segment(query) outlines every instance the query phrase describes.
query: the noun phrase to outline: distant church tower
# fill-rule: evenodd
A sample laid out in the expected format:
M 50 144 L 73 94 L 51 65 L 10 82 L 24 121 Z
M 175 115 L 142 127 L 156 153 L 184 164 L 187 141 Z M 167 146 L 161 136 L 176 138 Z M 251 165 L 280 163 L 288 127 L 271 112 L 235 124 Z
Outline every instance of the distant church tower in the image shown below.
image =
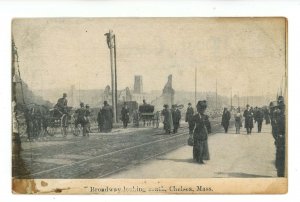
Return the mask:
M 140 75 L 135 75 L 134 84 L 134 89 L 133 93 L 138 94 L 144 93 L 143 92 L 143 85 L 142 76 Z

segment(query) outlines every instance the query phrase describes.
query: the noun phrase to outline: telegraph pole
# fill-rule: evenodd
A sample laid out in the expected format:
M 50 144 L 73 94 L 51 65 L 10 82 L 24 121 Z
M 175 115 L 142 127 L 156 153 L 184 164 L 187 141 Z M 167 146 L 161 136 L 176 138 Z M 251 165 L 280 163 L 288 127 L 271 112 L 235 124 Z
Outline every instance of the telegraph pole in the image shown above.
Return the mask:
M 197 67 L 195 67 L 195 97 L 194 95 L 195 103 L 195 107 L 197 103 Z
M 239 93 L 238 91 L 238 108 L 240 106 Z
M 109 30 L 109 33 L 104 34 L 107 38 L 107 43 L 109 50 L 110 48 L 110 53 L 111 71 L 111 77 L 112 95 L 112 99 L 113 117 L 114 123 L 118 122 L 117 121 L 117 90 L 116 86 L 117 82 L 116 77 L 116 57 L 115 52 L 116 54 L 115 45 L 115 35 L 114 35 L 112 30 Z
M 233 106 L 232 105 L 232 86 L 231 89 L 231 111 Z
M 218 100 L 217 87 L 217 78 L 216 80 L 216 110 L 218 107 Z

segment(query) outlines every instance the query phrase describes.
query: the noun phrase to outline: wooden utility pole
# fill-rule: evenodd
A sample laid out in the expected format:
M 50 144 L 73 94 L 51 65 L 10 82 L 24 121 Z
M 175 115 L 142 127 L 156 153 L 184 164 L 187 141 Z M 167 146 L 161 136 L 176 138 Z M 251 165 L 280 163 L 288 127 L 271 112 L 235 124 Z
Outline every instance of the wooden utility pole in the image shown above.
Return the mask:
M 118 119 L 117 118 L 117 79 L 116 72 L 117 74 L 116 65 L 116 59 L 115 40 L 115 36 L 112 30 L 109 30 L 109 33 L 104 34 L 107 38 L 107 43 L 109 50 L 110 48 L 110 53 L 111 71 L 111 77 L 112 95 L 112 99 L 113 117 L 113 121 L 116 123 Z
M 195 101 L 195 107 L 197 104 L 197 67 L 195 67 L 195 93 L 194 97 Z
M 216 80 L 216 110 L 218 107 L 218 100 L 217 87 L 217 78 Z
M 238 108 L 240 106 L 239 93 L 238 91 Z
M 232 86 L 231 88 L 231 109 L 230 107 L 231 111 L 233 106 L 232 105 Z

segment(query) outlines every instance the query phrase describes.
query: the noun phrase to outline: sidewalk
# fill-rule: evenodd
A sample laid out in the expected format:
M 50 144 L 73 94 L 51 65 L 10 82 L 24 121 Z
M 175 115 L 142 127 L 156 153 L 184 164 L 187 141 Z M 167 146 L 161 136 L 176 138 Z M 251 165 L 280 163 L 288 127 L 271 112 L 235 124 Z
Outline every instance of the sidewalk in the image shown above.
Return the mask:
M 209 144 L 210 160 L 203 165 L 193 162 L 192 155 L 192 146 L 184 146 L 176 150 L 156 158 L 152 160 L 146 161 L 141 164 L 128 167 L 124 171 L 108 177 L 111 178 L 200 178 L 223 177 L 241 178 L 246 177 L 276 177 L 276 170 L 274 165 L 275 153 L 275 148 L 270 125 L 263 125 L 262 133 L 256 133 L 257 129 L 254 128 L 252 135 L 246 135 L 245 129 L 243 128 L 241 134 L 237 135 L 234 128 L 231 128 L 227 134 L 223 133 L 218 133 L 209 137 L 208 144 Z

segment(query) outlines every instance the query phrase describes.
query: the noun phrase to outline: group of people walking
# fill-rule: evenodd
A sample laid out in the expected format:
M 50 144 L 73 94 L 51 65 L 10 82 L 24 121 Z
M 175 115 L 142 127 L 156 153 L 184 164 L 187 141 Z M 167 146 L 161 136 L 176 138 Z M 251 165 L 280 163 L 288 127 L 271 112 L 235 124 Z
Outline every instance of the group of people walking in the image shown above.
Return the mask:
M 164 126 L 165 133 L 170 134 L 171 132 L 176 133 L 178 132 L 178 129 L 180 125 L 181 115 L 181 111 L 179 110 L 177 105 L 172 105 L 172 108 L 170 109 L 168 104 L 166 104 L 165 103 L 164 108 L 161 113 L 161 114 L 164 118 L 163 122 Z
M 236 134 L 240 134 L 240 129 L 243 125 L 243 117 L 244 119 L 244 126 L 246 130 L 247 134 L 251 134 L 254 126 L 254 123 L 257 123 L 257 132 L 261 134 L 263 120 L 265 119 L 267 124 L 271 123 L 270 122 L 270 118 L 269 111 L 266 107 L 265 109 L 256 107 L 254 109 L 247 104 L 246 107 L 242 115 L 240 108 L 238 107 L 234 115 L 234 123 L 236 130 Z M 226 134 L 228 132 L 228 128 L 230 124 L 231 115 L 230 111 L 226 108 L 224 108 L 221 124 L 224 128 Z
M 243 125 L 243 117 L 244 119 L 244 127 L 246 128 L 247 134 L 251 134 L 254 123 L 257 123 L 257 132 L 260 133 L 262 129 L 262 124 L 264 119 L 266 124 L 272 124 L 272 133 L 275 141 L 276 151 L 276 159 L 275 164 L 277 169 L 277 173 L 278 177 L 284 177 L 285 159 L 285 107 L 283 97 L 279 96 L 277 101 L 270 104 L 269 108 L 261 108 L 255 107 L 254 109 L 247 104 L 246 107 L 242 115 L 240 108 L 237 109 L 234 115 L 235 126 L 237 134 L 240 134 L 240 129 Z M 211 134 L 211 127 L 210 123 L 209 118 L 205 113 L 207 107 L 206 102 L 207 101 L 203 100 L 198 102 L 196 107 L 197 109 L 196 114 L 190 104 L 189 102 L 188 107 L 186 113 L 186 122 L 188 122 L 189 127 L 189 131 L 190 137 L 188 143 L 193 146 L 193 160 L 203 165 L 204 160 L 209 160 L 209 153 L 207 141 L 209 132 Z M 230 124 L 231 115 L 230 111 L 226 108 L 224 108 L 221 124 L 224 128 L 226 134 Z

